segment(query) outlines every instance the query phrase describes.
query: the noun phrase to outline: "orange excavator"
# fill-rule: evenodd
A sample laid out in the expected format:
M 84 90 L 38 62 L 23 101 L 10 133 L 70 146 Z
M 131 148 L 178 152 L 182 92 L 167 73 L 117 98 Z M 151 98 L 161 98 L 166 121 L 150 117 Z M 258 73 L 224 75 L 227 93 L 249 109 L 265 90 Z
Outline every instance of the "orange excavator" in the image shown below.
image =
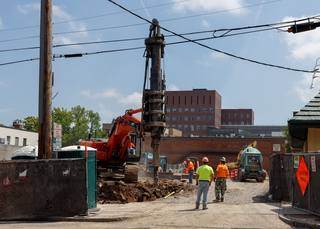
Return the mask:
M 96 139 L 85 141 L 81 141 L 78 145 L 86 145 L 93 148 L 97 149 L 97 162 L 98 168 L 107 169 L 112 169 L 113 171 L 117 171 L 122 170 L 125 175 L 125 182 L 137 182 L 138 178 L 138 168 L 137 164 L 140 160 L 141 154 L 141 143 L 139 135 L 140 131 L 141 119 L 132 114 L 140 113 L 142 108 L 134 110 L 127 110 L 123 116 L 120 116 L 112 121 L 108 133 L 109 139 Z

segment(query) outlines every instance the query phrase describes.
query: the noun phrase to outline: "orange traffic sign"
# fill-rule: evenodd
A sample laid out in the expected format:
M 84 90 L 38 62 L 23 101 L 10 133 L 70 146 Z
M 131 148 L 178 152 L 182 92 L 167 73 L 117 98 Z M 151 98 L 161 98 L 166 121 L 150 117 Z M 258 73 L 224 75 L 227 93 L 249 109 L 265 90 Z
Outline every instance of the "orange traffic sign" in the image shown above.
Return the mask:
M 309 182 L 309 171 L 304 159 L 304 158 L 302 155 L 299 166 L 296 173 L 296 177 L 297 177 L 300 188 L 304 197 L 305 193 L 305 192 Z

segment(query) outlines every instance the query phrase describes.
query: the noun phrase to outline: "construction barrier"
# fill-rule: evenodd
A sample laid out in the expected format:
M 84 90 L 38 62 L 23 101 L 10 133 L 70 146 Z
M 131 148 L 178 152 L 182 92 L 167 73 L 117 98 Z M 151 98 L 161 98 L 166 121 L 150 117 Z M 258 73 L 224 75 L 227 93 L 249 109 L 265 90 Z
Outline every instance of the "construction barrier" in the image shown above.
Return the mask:
M 228 172 L 227 177 L 226 179 L 230 179 L 229 173 Z
M 231 179 L 235 179 L 235 171 L 233 169 L 231 172 Z
M 235 178 L 238 178 L 238 169 L 235 169 Z

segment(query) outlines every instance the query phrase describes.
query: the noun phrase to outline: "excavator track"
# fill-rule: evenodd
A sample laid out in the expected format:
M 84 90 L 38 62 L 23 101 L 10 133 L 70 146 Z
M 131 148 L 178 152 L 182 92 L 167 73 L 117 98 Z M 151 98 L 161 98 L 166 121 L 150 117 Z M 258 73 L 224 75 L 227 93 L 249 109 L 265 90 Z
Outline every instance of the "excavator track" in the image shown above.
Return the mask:
M 126 165 L 125 168 L 124 178 L 124 182 L 129 183 L 133 183 L 138 182 L 138 171 L 139 169 L 137 165 Z

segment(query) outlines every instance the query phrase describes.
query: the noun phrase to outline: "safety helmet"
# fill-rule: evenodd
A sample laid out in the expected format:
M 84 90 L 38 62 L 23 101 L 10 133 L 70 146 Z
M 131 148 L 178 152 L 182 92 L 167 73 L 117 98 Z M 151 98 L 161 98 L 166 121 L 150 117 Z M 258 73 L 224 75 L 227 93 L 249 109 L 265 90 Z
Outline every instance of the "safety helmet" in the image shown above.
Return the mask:
M 209 161 L 207 157 L 203 157 L 202 162 L 208 162 Z
M 226 158 L 224 157 L 222 157 L 221 156 L 220 161 L 225 162 L 226 162 Z

